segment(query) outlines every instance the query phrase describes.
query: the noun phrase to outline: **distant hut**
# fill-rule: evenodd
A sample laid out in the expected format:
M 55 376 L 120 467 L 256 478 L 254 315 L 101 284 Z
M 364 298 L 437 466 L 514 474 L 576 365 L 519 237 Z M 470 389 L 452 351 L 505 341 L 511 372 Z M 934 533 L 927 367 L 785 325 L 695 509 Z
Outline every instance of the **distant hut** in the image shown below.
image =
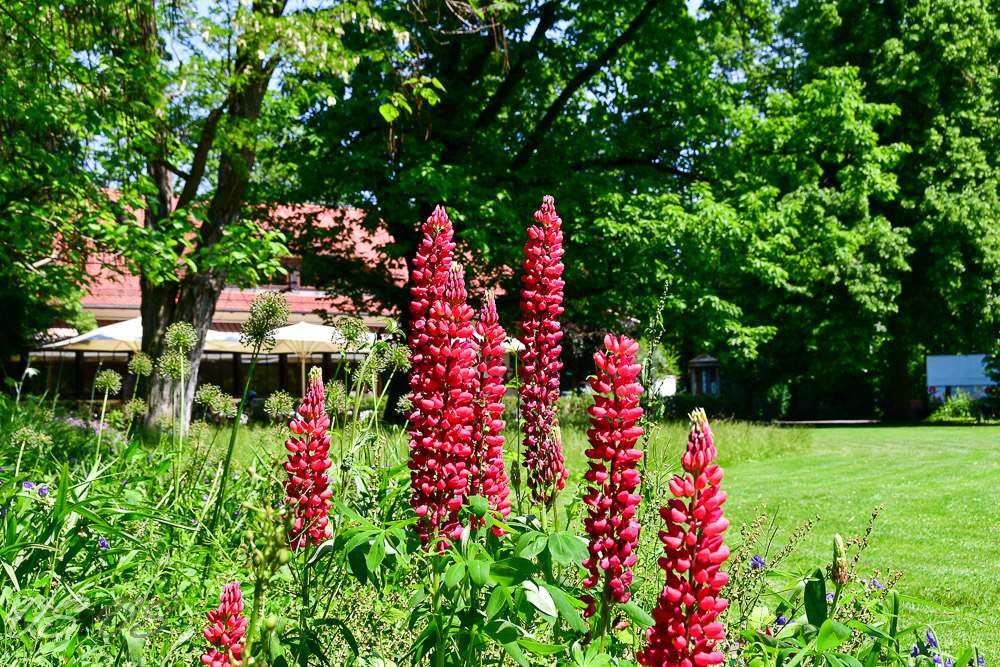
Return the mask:
M 688 365 L 688 372 L 689 392 L 694 395 L 721 395 L 720 362 L 716 359 L 706 354 L 701 354 L 690 361 Z

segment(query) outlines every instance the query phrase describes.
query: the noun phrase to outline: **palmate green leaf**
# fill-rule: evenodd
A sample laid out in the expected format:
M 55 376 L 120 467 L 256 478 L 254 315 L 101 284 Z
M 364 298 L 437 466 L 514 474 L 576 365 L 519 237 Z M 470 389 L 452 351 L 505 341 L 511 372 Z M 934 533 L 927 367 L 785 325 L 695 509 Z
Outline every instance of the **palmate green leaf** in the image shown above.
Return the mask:
M 537 571 L 537 567 L 529 560 L 518 557 L 497 561 L 491 566 L 490 575 L 490 579 L 494 582 L 503 586 L 510 587 L 523 582 L 527 580 Z
M 849 638 L 851 633 L 850 628 L 841 623 L 828 618 L 819 629 L 817 640 L 817 650 L 821 652 L 825 652 L 837 647 Z
M 633 600 L 631 600 L 622 606 L 631 620 L 643 628 L 651 628 L 655 621 L 651 615 L 636 605 Z
M 817 568 L 806 583 L 804 591 L 804 603 L 807 616 L 809 623 L 818 628 L 822 626 L 827 617 L 827 604 L 826 597 L 825 578 L 823 572 Z
M 549 593 L 558 612 L 560 617 L 565 620 L 572 630 L 581 633 L 586 633 L 589 628 L 577 610 L 570 601 L 568 597 L 562 590 L 555 586 L 544 583 L 540 585 Z
M 561 653 L 567 650 L 567 646 L 559 644 L 547 644 L 529 637 L 518 638 L 517 643 L 524 649 L 530 653 L 536 655 L 553 655 Z
M 505 609 L 506 609 L 512 604 L 512 600 L 508 591 L 505 586 L 497 585 L 492 590 L 486 606 L 485 611 L 488 620 L 493 620 Z
M 547 616 L 554 617 L 558 616 L 558 611 L 552 596 L 546 588 L 539 585 L 532 581 L 524 581 L 521 586 L 525 593 L 525 597 L 534 607 Z
M 573 565 L 580 566 L 589 554 L 587 541 L 571 532 L 559 532 L 548 535 L 548 547 L 554 561 L 560 565 L 566 567 Z
M 468 562 L 469 572 L 471 580 L 476 587 L 483 588 L 489 581 L 489 576 L 491 567 L 489 561 L 482 556 L 472 559 Z
M 543 533 L 536 531 L 529 531 L 524 533 L 519 538 L 515 550 L 515 555 L 528 559 L 535 557 L 545 549 L 548 543 L 548 536 Z
M 444 579 L 444 583 L 447 588 L 452 589 L 456 587 L 465 577 L 466 573 L 466 564 L 459 562 L 451 565 L 445 573 Z
M 386 539 L 384 533 L 378 533 L 375 537 L 369 550 L 365 558 L 367 568 L 369 572 L 376 572 L 379 567 L 382 563 L 385 557 L 386 551 Z

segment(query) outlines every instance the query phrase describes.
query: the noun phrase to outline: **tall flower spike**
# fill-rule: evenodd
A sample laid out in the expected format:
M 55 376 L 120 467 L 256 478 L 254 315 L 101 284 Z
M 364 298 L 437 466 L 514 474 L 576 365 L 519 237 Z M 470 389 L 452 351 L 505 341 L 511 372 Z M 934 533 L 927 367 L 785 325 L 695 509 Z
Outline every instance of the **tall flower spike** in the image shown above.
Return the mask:
M 409 361 L 414 364 L 419 364 L 423 357 L 427 340 L 425 330 L 427 316 L 433 303 L 443 297 L 447 279 L 455 248 L 453 227 L 443 207 L 437 206 L 432 214 L 422 226 L 423 238 L 414 258 L 410 290 L 413 298 L 410 307 L 412 317 L 410 343 L 412 354 Z
M 507 370 L 503 363 L 505 331 L 499 323 L 493 293 L 487 290 L 484 298 L 483 305 L 475 330 L 476 363 L 475 367 L 472 433 L 472 458 L 470 471 L 468 496 L 478 495 L 488 499 L 490 509 L 499 520 L 505 521 L 510 512 L 509 489 L 503 454 L 504 437 L 503 432 L 504 424 L 501 418 L 504 408 L 502 400 L 505 392 L 504 374 Z M 495 527 L 494 532 L 501 533 L 501 529 Z
M 459 512 L 466 498 L 472 453 L 472 393 L 476 356 L 473 347 L 473 310 L 466 302 L 464 273 L 460 265 L 454 263 L 449 267 L 442 296 L 432 303 L 422 326 L 421 341 L 411 357 L 413 364 L 410 380 L 414 410 L 409 419 L 411 426 L 410 458 L 408 464 L 411 474 L 411 503 L 418 517 L 417 529 L 425 546 L 443 538 L 453 540 L 461 535 Z M 433 239 L 425 238 L 424 247 L 434 246 Z M 410 310 L 416 313 L 423 307 L 417 303 Z
M 206 652 L 201 657 L 202 663 L 211 667 L 240 667 L 243 663 L 243 654 L 248 621 L 243 614 L 244 606 L 239 582 L 235 581 L 226 585 L 220 597 L 220 606 L 206 614 L 210 625 L 203 631 L 203 635 L 210 645 Z
M 528 240 L 525 245 L 521 295 L 523 341 L 525 346 L 521 356 L 521 405 L 526 447 L 524 464 L 533 501 L 548 507 L 564 486 L 567 476 L 560 442 L 550 436 L 557 423 L 554 410 L 560 391 L 560 372 L 563 364 L 559 361 L 562 333 L 557 317 L 565 311 L 562 306 L 564 283 L 563 279 L 561 219 L 556 215 L 553 197 L 545 196 L 540 210 L 535 213 L 536 224 L 528 227 Z
M 303 418 L 291 420 L 290 427 L 295 436 L 285 442 L 289 454 L 284 467 L 289 476 L 285 484 L 287 503 L 294 515 L 294 522 L 290 537 L 290 548 L 295 549 L 304 547 L 310 542 L 317 544 L 331 537 L 331 531 L 328 525 L 328 514 L 331 504 L 332 491 L 326 471 L 333 465 L 329 456 L 330 436 L 327 432 L 330 422 L 325 410 L 324 387 L 320 368 L 312 368 L 309 374 L 309 384 L 299 413 Z
M 687 475 L 674 477 L 669 484 L 674 497 L 660 512 L 667 529 L 658 533 L 666 554 L 659 559 L 659 564 L 666 574 L 665 584 L 652 615 L 655 622 L 647 631 L 648 646 L 635 656 L 640 664 L 652 667 L 706 667 L 724 662 L 724 653 L 715 650 L 716 642 L 725 638 L 725 626 L 716 619 L 729 603 L 719 595 L 729 576 L 720 569 L 731 551 L 723 542 L 723 532 L 729 527 L 721 509 L 727 494 L 718 488 L 724 474 L 722 468 L 715 464 L 716 451 L 707 417 L 701 408 L 690 414 L 691 428 L 687 451 L 681 459 Z
M 602 605 L 629 602 L 633 567 L 636 561 L 635 549 L 641 525 L 634 517 L 641 497 L 635 493 L 640 481 L 640 472 L 635 468 L 642 454 L 635 446 L 643 430 L 637 423 L 643 411 L 639 404 L 639 396 L 644 389 L 636 380 L 642 367 L 634 362 L 638 344 L 622 334 L 619 339 L 609 334 L 604 339 L 606 351 L 599 351 L 594 355 L 597 371 L 590 379 L 590 385 L 595 392 L 594 403 L 588 409 L 592 426 L 587 432 L 590 444 L 587 454 L 590 468 L 584 475 L 589 486 L 583 500 L 589 508 L 589 516 L 583 522 L 590 539 L 590 555 L 582 564 L 591 573 L 582 583 L 587 589 L 603 584 Z M 588 617 L 594 613 L 594 606 L 590 605 L 585 613 Z

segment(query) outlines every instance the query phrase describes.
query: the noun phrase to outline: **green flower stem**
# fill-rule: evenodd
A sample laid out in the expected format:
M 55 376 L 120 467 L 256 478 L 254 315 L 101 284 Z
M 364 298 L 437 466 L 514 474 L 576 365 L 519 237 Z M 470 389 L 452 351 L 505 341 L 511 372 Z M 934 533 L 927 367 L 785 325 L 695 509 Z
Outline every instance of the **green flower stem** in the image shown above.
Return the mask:
M 98 436 L 97 445 L 95 453 L 95 464 L 100 458 L 100 450 L 103 434 L 103 426 L 108 398 L 108 392 L 106 389 L 102 403 L 102 407 L 98 430 Z
M 308 667 L 308 661 L 309 653 L 306 647 L 305 637 L 307 636 L 307 629 L 309 614 L 309 563 L 309 543 L 308 540 L 303 556 L 303 569 L 301 585 L 300 628 L 300 634 L 299 653 L 298 657 L 299 667 Z
M 16 480 L 19 476 L 20 472 L 20 467 L 22 459 L 23 454 L 27 440 L 22 438 L 16 465 L 15 475 L 14 476 Z
M 179 404 L 180 419 L 179 432 L 180 449 L 183 449 L 184 442 L 185 424 L 184 410 L 186 399 L 184 369 L 184 363 L 182 362 L 180 370 L 180 399 Z M 187 357 L 182 357 L 185 362 Z
M 611 606 L 610 597 L 611 570 L 605 572 L 605 578 L 603 590 L 601 596 L 601 608 L 598 632 L 600 650 L 600 654 L 605 654 L 605 646 Z
M 133 424 L 135 420 L 135 416 L 131 415 L 127 426 L 125 436 L 127 440 L 130 435 Z M 138 385 L 140 377 L 136 375 L 135 381 L 133 384 L 133 392 L 131 397 L 130 402 L 135 400 L 137 393 Z
M 214 531 L 220 514 L 221 508 L 225 500 L 225 494 L 229 476 L 229 471 L 233 452 L 239 428 L 241 424 L 246 398 L 251 380 L 262 345 L 258 344 L 254 347 L 244 388 L 231 434 L 226 456 L 224 461 L 223 472 L 219 493 L 208 531 L 211 535 Z
M 252 611 L 247 633 L 245 648 L 245 654 L 248 663 L 252 652 L 252 646 L 260 618 L 260 610 L 263 598 L 263 594 L 266 578 L 266 574 L 263 564 L 257 568 L 254 589 L 254 597 Z

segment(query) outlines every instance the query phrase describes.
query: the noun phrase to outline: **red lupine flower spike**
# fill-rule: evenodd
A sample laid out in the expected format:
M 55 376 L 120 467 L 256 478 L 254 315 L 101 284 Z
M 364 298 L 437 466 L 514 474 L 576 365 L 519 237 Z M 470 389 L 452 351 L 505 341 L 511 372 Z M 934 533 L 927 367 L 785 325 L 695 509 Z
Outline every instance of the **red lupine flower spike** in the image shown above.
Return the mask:
M 719 595 L 729 578 L 720 568 L 729 556 L 729 548 L 723 542 L 723 534 L 730 524 L 723 516 L 722 506 L 727 494 L 718 488 L 724 473 L 714 461 L 716 452 L 710 427 L 704 411 L 699 409 L 690 414 L 691 428 L 687 451 L 681 460 L 687 475 L 674 477 L 669 484 L 675 498 L 659 511 L 667 527 L 658 534 L 665 547 L 659 563 L 666 573 L 665 585 L 653 613 L 654 625 L 647 630 L 648 647 L 636 654 L 639 664 L 654 667 L 706 667 L 724 662 L 724 653 L 715 650 L 716 643 L 725 637 L 724 625 L 716 619 L 729 604 Z
M 413 298 L 410 307 L 412 317 L 409 343 L 411 350 L 410 362 L 415 364 L 419 363 L 425 352 L 425 347 L 428 338 L 425 333 L 426 318 L 433 303 L 443 297 L 447 278 L 452 261 L 455 247 L 453 226 L 443 207 L 437 206 L 432 214 L 422 226 L 423 239 L 413 260 L 410 291 Z
M 435 269 L 433 289 L 429 287 L 427 294 L 435 293 L 439 284 L 445 287 L 430 305 L 419 332 L 415 329 L 412 344 L 411 400 L 415 409 L 409 418 L 412 426 L 410 433 L 411 504 L 419 518 L 417 528 L 425 546 L 439 538 L 456 539 L 461 535 L 460 509 L 466 498 L 472 453 L 472 390 L 476 356 L 473 347 L 473 310 L 467 303 L 463 268 L 452 262 L 448 254 L 447 270 L 442 283 L 440 265 Z M 450 223 L 440 210 L 441 225 L 425 225 L 425 238 L 420 249 L 440 247 L 452 249 L 454 244 L 441 242 L 439 236 L 451 237 Z M 415 287 L 411 312 L 418 313 L 424 309 Z M 426 278 L 428 269 L 425 261 L 421 281 Z
M 483 305 L 475 330 L 476 363 L 475 367 L 472 433 L 472 458 L 470 470 L 468 495 L 479 495 L 489 500 L 489 508 L 499 520 L 505 521 L 510 512 L 509 489 L 502 449 L 505 441 L 503 433 L 504 424 L 501 418 L 504 409 L 503 398 L 506 388 L 504 376 L 507 370 L 503 363 L 505 331 L 499 323 L 493 294 L 487 290 L 484 298 Z M 496 526 L 493 531 L 499 535 L 504 531 Z
M 201 662 L 211 667 L 242 667 L 245 644 L 245 637 L 248 621 L 243 614 L 244 606 L 239 582 L 235 581 L 226 585 L 220 597 L 220 604 L 218 608 L 207 613 L 207 618 L 210 625 L 203 631 L 203 635 L 210 646 L 201 657 Z
M 567 477 L 560 442 L 550 435 L 557 424 L 554 409 L 560 390 L 560 341 L 562 337 L 558 316 L 563 313 L 562 246 L 561 220 L 555 212 L 553 197 L 545 196 L 540 211 L 535 212 L 536 225 L 529 226 L 523 268 L 521 298 L 523 340 L 525 347 L 521 355 L 521 405 L 526 447 L 524 465 L 527 469 L 527 480 L 534 502 L 549 506 L 563 487 Z
M 602 604 L 627 603 L 630 597 L 629 586 L 633 579 L 632 568 L 637 560 L 635 552 L 640 526 L 634 515 L 642 497 L 635 493 L 641 478 L 636 466 L 642 454 L 635 446 L 643 430 L 637 423 L 643 412 L 638 399 L 644 388 L 636 380 L 642 367 L 634 362 L 639 345 L 623 334 L 619 339 L 609 334 L 604 339 L 606 351 L 599 351 L 594 356 L 598 372 L 589 379 L 595 392 L 594 403 L 588 409 L 592 426 L 587 432 L 590 444 L 587 454 L 590 468 L 584 475 L 589 486 L 583 500 L 589 508 L 589 515 L 583 522 L 590 539 L 590 555 L 582 564 L 591 574 L 582 582 L 585 588 L 603 587 Z M 584 615 L 589 616 L 596 612 L 592 597 L 588 596 L 589 605 Z
M 284 467 L 290 478 L 285 482 L 286 503 L 295 516 L 290 539 L 290 548 L 297 549 L 309 543 L 317 544 L 331 537 L 331 531 L 328 525 L 328 513 L 332 504 L 330 500 L 333 494 L 326 471 L 333 465 L 329 456 L 330 436 L 327 431 L 330 421 L 325 411 L 324 387 L 320 369 L 314 367 L 309 374 L 309 384 L 302 404 L 299 409 L 300 418 L 293 419 L 290 424 L 291 431 L 298 436 L 288 440 L 285 444 L 289 454 Z

